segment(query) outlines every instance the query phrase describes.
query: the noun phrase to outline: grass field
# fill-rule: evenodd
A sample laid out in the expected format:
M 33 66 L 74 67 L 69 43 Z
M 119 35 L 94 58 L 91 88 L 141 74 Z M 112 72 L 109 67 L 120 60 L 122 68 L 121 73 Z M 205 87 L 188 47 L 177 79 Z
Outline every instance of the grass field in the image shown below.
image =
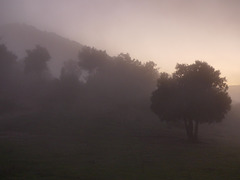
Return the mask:
M 120 180 L 157 179 L 170 180 L 174 179 L 179 180 L 183 179 L 194 180 L 236 180 L 240 179 L 240 143 L 234 142 L 223 136 L 218 136 L 210 137 L 202 135 L 202 142 L 195 144 L 191 144 L 186 141 L 184 132 L 176 128 L 169 129 L 165 127 L 161 127 L 148 128 L 144 131 L 130 130 L 119 132 L 111 126 L 96 127 L 84 132 L 73 135 L 66 135 L 37 133 L 10 131 L 5 131 L 0 134 L 0 179 L 13 180 L 35 180 L 87 179 L 107 179 Z

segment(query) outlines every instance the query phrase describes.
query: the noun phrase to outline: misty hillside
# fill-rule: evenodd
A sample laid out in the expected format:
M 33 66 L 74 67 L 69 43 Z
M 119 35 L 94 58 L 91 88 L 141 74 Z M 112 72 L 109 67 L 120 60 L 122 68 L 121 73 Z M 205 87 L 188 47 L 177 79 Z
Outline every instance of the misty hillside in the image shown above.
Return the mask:
M 240 0 L 214 0 L 210 1 L 170 0 L 129 1 L 124 0 L 0 0 L 0 180 L 240 180 L 240 55 L 239 50 Z
M 113 57 L 109 56 L 105 51 L 99 50 L 81 45 L 52 33 L 40 31 L 30 26 L 16 24 L 1 27 L 2 43 L 0 49 L 0 179 L 117 179 L 142 179 L 142 174 L 145 179 L 182 179 L 191 167 L 194 174 L 202 179 L 213 174 L 212 166 L 219 165 L 212 176 L 228 174 L 239 175 L 239 163 L 234 160 L 239 158 L 239 151 L 234 152 L 226 143 L 239 144 L 239 101 L 240 86 L 231 86 L 229 91 L 235 104 L 223 123 L 215 123 L 214 117 L 218 120 L 224 117 L 218 115 L 229 111 L 231 100 L 226 93 L 211 94 L 217 90 L 213 88 L 208 89 L 211 93 L 207 95 L 197 90 L 209 83 L 201 85 L 201 78 L 189 81 L 192 77 L 204 77 L 215 72 L 207 63 L 198 61 L 191 65 L 178 65 L 182 69 L 177 73 L 184 72 L 186 66 L 190 70 L 196 67 L 200 67 L 195 71 L 205 76 L 190 76 L 186 73 L 187 78 L 182 80 L 184 86 L 177 86 L 180 81 L 165 73 L 161 73 L 152 61 L 143 63 L 123 53 Z M 194 138 L 193 140 L 193 121 L 181 122 L 177 116 L 185 113 L 187 117 L 196 116 Z M 216 160 L 215 156 L 227 158 L 229 168 L 221 169 L 226 163 L 222 158 Z M 214 104 L 210 108 L 215 111 L 204 111 L 204 106 L 209 107 L 208 104 Z M 198 141 L 198 120 L 201 124 L 200 131 L 200 141 Z M 86 81 L 81 81 L 80 77 L 87 71 Z M 199 103 L 199 98 L 192 97 L 203 97 L 207 103 Z M 59 78 L 52 78 L 51 72 L 56 76 L 62 69 Z M 187 111 L 181 112 L 181 107 L 187 104 Z M 181 98 L 187 94 L 190 101 Z M 222 102 L 226 102 L 222 105 L 226 111 L 221 112 Z M 203 172 L 203 176 L 199 176 L 199 172 Z M 219 87 L 226 87 L 220 83 Z M 67 61 L 70 57 L 73 61 Z M 30 50 L 25 53 L 26 48 Z M 185 161 L 190 163 L 184 165 Z M 184 77 L 181 73 L 179 77 Z M 210 160 L 213 165 L 209 164 Z
M 8 24 L 0 27 L 0 42 L 5 44 L 8 48 L 11 51 L 15 54 L 20 58 L 26 57 L 25 51 L 28 49 L 32 49 L 38 44 L 46 48 L 49 52 L 52 58 L 49 63 L 49 67 L 51 71 L 54 76 L 59 76 L 60 72 L 62 66 L 64 61 L 71 59 L 76 60 L 79 52 L 83 45 L 75 41 L 70 40 L 54 33 L 43 31 L 31 26 L 24 24 Z M 240 86 L 229 86 L 229 93 L 232 97 L 233 103 L 240 103 Z
M 26 56 L 25 50 L 29 49 L 33 49 L 37 44 L 47 48 L 51 56 L 51 59 L 49 63 L 49 67 L 51 71 L 54 76 L 59 76 L 60 72 L 62 66 L 64 61 L 71 59 L 76 59 L 79 51 L 82 47 L 82 45 L 74 41 L 69 40 L 54 33 L 42 31 L 32 26 L 27 25 L 23 24 L 8 24 L 6 25 L 0 26 L 0 42 L 6 45 L 6 47 L 20 58 L 22 58 Z

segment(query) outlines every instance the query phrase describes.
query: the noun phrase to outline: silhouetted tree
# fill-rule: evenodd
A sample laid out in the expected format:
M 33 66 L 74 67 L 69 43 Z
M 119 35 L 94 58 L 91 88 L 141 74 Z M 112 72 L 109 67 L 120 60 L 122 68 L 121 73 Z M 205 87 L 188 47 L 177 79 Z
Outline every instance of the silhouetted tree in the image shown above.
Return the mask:
M 94 48 L 91 48 L 86 46 L 84 47 L 83 47 L 79 53 L 79 66 L 87 70 L 91 73 L 99 67 L 103 66 L 110 58 L 107 54 L 106 51 L 98 50 Z
M 135 59 L 132 59 L 129 54 L 122 53 L 115 57 L 111 57 L 104 51 L 100 51 L 94 48 L 84 47 L 79 54 L 79 65 L 82 69 L 87 71 L 87 75 L 86 82 L 83 87 L 85 93 L 83 98 L 81 99 L 85 107 L 85 112 L 91 110 L 91 114 L 101 114 L 107 115 L 111 114 L 119 119 L 126 119 L 131 113 L 133 118 L 128 119 L 136 119 L 135 117 L 139 115 L 138 113 L 148 109 L 150 102 L 150 93 L 154 90 L 155 82 L 159 74 L 155 63 L 151 62 L 143 63 Z M 81 75 L 82 77 L 85 73 L 84 71 Z
M 27 50 L 27 56 L 24 60 L 25 64 L 25 68 L 24 70 L 25 74 L 29 75 L 34 78 L 38 78 L 42 79 L 48 77 L 49 77 L 49 71 L 47 65 L 47 63 L 50 59 L 51 58 L 48 52 L 45 48 L 38 45 L 32 50 Z
M 152 93 L 151 102 L 152 100 L 151 108 L 153 112 L 157 114 L 160 119 L 166 121 L 183 121 L 185 125 L 186 131 L 188 138 L 192 141 L 197 141 L 198 137 L 198 123 L 207 123 L 218 122 L 222 120 L 227 112 L 230 110 L 231 103 L 231 99 L 229 96 L 227 91 L 228 89 L 225 78 L 220 77 L 220 71 L 216 70 L 205 62 L 197 61 L 195 63 L 190 65 L 182 64 L 177 64 L 175 73 L 171 76 L 166 73 L 162 73 L 159 78 L 157 82 L 157 89 Z
M 1 46 L 0 44 L 0 82 L 2 82 L 4 78 L 5 79 L 12 73 L 13 67 L 16 63 L 16 61 L 17 57 L 11 52 L 7 50 L 6 46 L 2 44 Z
M 79 81 L 82 74 L 82 70 L 81 69 L 78 65 L 78 62 L 73 60 L 69 60 L 65 62 L 64 63 L 64 64 L 61 70 L 60 80 L 61 79 L 63 81 L 69 81 L 74 82 L 72 81 L 77 82 Z
M 15 109 L 16 107 L 15 89 L 13 88 L 16 88 L 14 83 L 16 82 L 15 79 L 16 72 L 14 72 L 15 68 L 16 62 L 17 57 L 11 52 L 7 49 L 5 45 L 0 45 L 0 115 L 5 114 L 3 113 L 8 113 Z
M 80 78 L 82 73 L 81 69 L 79 66 L 77 61 L 71 60 L 69 60 L 65 62 L 61 71 L 59 88 L 58 90 L 59 96 L 58 100 L 61 105 L 67 109 L 67 107 L 70 109 L 74 109 L 78 107 L 79 108 L 80 99 L 82 87 L 82 82 L 80 82 Z
M 24 87 L 24 91 L 22 95 L 25 100 L 24 101 L 25 105 L 24 106 L 35 111 L 39 110 L 43 105 L 43 103 L 47 97 L 47 95 L 49 92 L 49 88 L 51 87 L 51 83 L 52 77 L 50 76 L 50 72 L 48 68 L 47 63 L 50 59 L 50 56 L 47 49 L 38 45 L 34 48 L 34 49 L 26 51 L 27 55 L 24 59 L 24 81 L 23 85 Z

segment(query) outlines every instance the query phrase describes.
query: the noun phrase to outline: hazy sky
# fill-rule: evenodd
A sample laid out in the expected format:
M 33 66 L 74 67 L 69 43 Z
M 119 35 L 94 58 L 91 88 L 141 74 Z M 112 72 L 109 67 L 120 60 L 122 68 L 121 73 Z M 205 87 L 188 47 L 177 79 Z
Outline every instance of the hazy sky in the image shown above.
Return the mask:
M 173 72 L 176 63 L 192 63 L 196 60 L 203 60 L 221 71 L 223 75 L 227 77 L 229 84 L 240 84 L 240 0 L 0 0 L 0 23 L 17 22 L 23 22 L 37 27 L 43 30 L 52 31 L 83 44 L 106 50 L 111 55 L 116 55 L 121 52 L 130 53 L 131 57 L 144 61 L 152 60 L 157 63 L 161 71 Z

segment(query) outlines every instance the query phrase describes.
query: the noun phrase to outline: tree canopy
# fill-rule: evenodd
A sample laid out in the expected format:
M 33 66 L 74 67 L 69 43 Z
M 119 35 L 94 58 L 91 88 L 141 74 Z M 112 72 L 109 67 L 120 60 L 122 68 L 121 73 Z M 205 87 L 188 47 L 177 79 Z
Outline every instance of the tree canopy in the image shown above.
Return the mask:
M 16 64 L 16 60 L 17 58 L 13 53 L 8 50 L 6 46 L 2 44 L 1 46 L 0 44 L 0 116 L 5 113 L 10 112 L 14 109 L 16 108 L 16 104 L 15 104 L 13 99 L 15 98 L 13 91 L 14 88 L 16 88 L 15 83 L 16 85 L 16 81 L 14 80 L 16 72 L 15 73 L 16 69 L 14 68 Z
M 47 63 L 50 59 L 51 58 L 46 48 L 42 47 L 38 45 L 32 50 L 26 50 L 27 56 L 24 60 L 25 64 L 25 68 L 24 70 L 25 74 L 28 74 L 32 76 L 40 78 L 44 78 L 49 75 L 49 71 L 47 65 Z
M 152 102 L 151 107 L 152 111 L 157 114 L 160 119 L 166 121 L 184 121 L 188 138 L 193 141 L 197 140 L 198 136 L 198 123 L 205 123 L 220 122 L 224 117 L 226 113 L 230 110 L 231 100 L 229 96 L 227 91 L 228 87 L 226 83 L 226 78 L 219 76 L 221 75 L 220 71 L 216 70 L 205 62 L 195 61 L 195 63 L 190 65 L 184 64 L 177 64 L 175 72 L 171 76 L 166 73 L 161 73 L 159 78 L 157 82 L 157 89 L 152 93 L 151 102 Z

